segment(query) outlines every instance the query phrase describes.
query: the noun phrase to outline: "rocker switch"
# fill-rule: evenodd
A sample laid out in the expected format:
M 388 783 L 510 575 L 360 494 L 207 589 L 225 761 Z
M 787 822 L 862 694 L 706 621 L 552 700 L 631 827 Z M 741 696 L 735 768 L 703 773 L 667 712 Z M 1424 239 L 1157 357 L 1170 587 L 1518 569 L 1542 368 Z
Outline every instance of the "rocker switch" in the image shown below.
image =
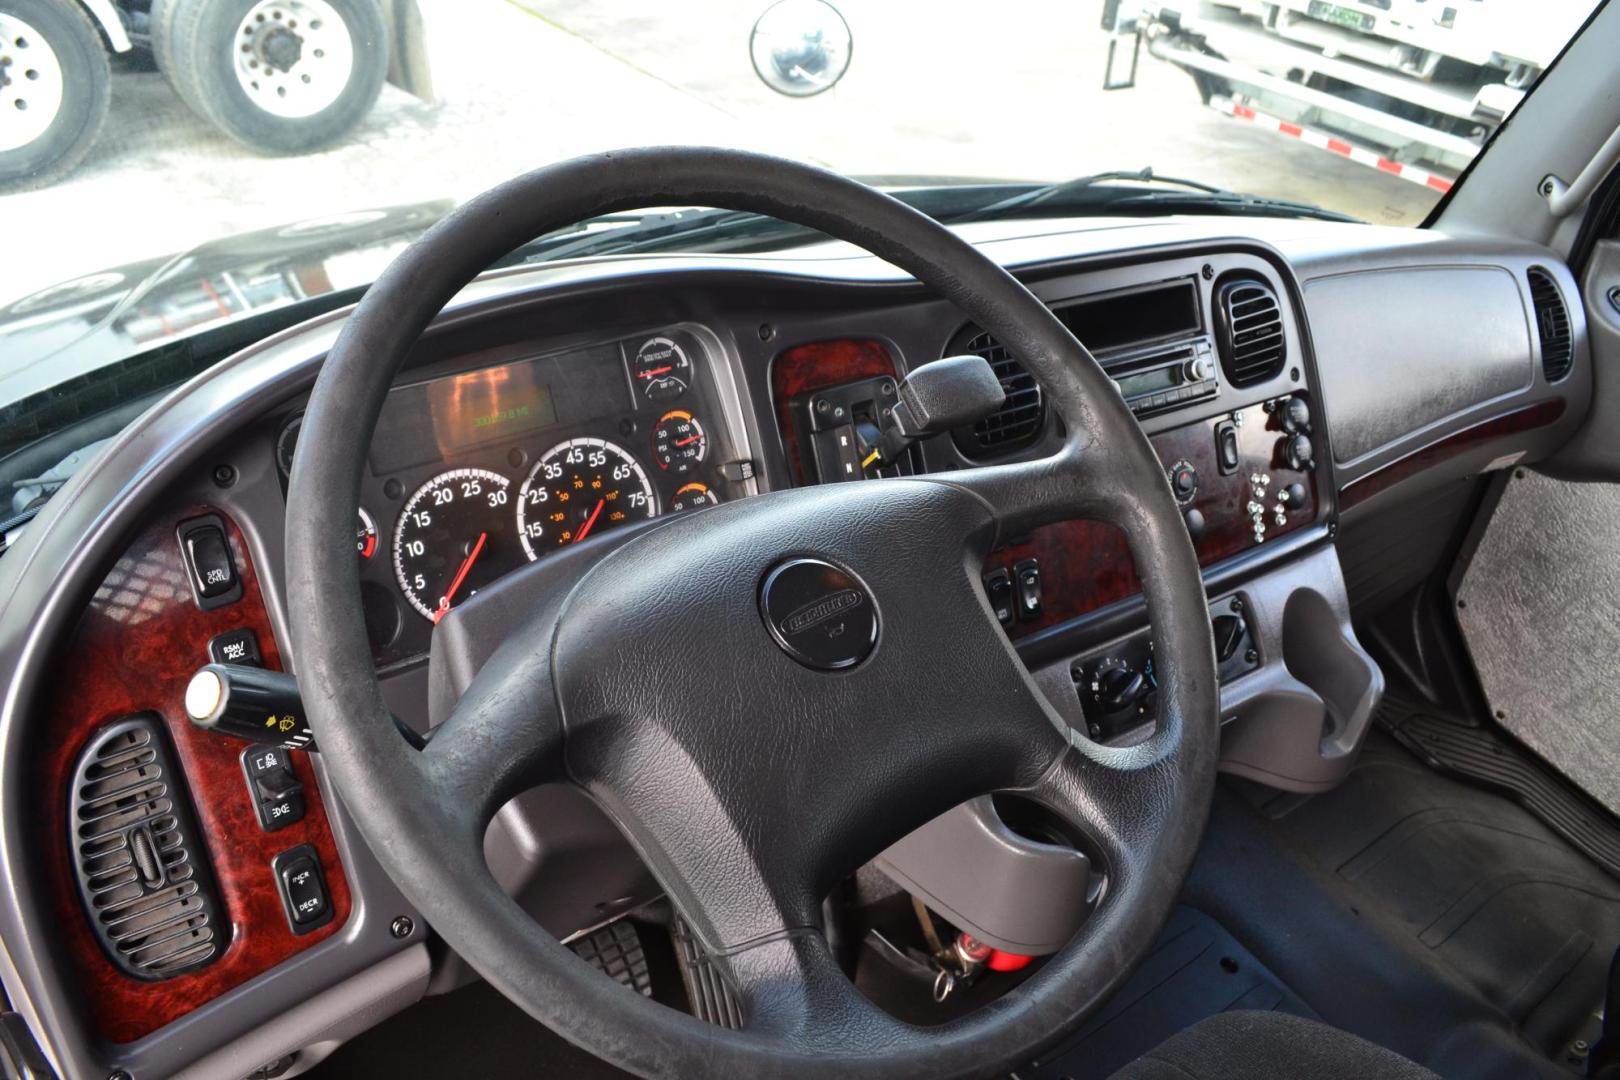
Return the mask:
M 1028 621 L 1037 618 L 1043 611 L 1041 574 L 1038 560 L 1032 558 L 1018 562 L 1013 568 L 1014 587 L 1020 620 Z

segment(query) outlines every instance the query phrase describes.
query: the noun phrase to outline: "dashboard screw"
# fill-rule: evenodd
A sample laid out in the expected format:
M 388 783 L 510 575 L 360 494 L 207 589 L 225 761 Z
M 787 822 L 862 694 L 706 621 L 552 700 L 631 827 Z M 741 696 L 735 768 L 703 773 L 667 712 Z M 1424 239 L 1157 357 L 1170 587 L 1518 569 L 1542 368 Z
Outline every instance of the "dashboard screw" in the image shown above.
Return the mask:
M 1299 382 L 1301 377 L 1300 368 L 1295 367 L 1290 370 L 1290 379 L 1294 382 Z
M 1245 652 L 1245 661 L 1251 664 L 1256 663 L 1259 659 L 1257 650 L 1250 649 Z
M 108 1080 L 133 1080 L 130 1074 L 123 1070 L 115 1070 L 108 1075 Z
M 1244 609 L 1243 601 L 1239 598 L 1233 598 L 1230 604 L 1230 608 L 1233 613 L 1241 613 Z
M 761 341 L 768 342 L 772 340 L 776 337 L 776 330 L 770 323 L 762 323 L 758 328 L 758 335 Z
M 225 488 L 231 487 L 236 482 L 237 473 L 234 467 L 228 464 L 216 465 L 213 471 L 213 480 L 218 487 Z
M 1205 263 L 1201 269 L 1201 275 L 1203 279 L 1207 281 L 1213 279 L 1215 273 L 1212 265 Z
M 407 916 L 397 916 L 391 923 L 390 930 L 393 937 L 397 939 L 403 939 L 409 937 L 414 929 L 414 921 Z

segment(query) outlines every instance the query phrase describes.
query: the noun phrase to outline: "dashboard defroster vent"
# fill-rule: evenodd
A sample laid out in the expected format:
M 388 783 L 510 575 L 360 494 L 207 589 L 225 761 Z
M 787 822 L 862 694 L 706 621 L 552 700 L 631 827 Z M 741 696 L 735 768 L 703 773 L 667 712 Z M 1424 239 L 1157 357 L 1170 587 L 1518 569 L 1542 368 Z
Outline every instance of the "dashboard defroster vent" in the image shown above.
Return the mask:
M 93 736 L 76 763 L 70 795 L 70 836 L 80 893 L 96 935 L 112 961 L 126 974 L 145 980 L 166 979 L 209 963 L 223 951 L 220 912 L 181 779 L 166 746 L 158 717 L 138 714 L 104 727 Z
M 990 334 L 970 326 L 958 334 L 947 351 L 947 355 L 975 354 L 989 362 L 1006 395 L 1002 407 L 975 423 L 970 432 L 959 432 L 956 437 L 958 447 L 969 457 L 1005 453 L 1030 444 L 1040 434 L 1045 416 L 1045 406 L 1042 391 L 1036 380 L 1010 352 Z
M 1544 376 L 1548 382 L 1556 382 L 1567 376 L 1573 365 L 1573 337 L 1567 309 L 1560 289 L 1549 273 L 1533 266 L 1527 273 L 1540 343 Z
M 1222 368 L 1228 382 L 1235 387 L 1249 386 L 1269 380 L 1281 372 L 1287 360 L 1287 349 L 1279 302 L 1275 293 L 1268 284 L 1252 277 L 1241 277 L 1217 283 L 1214 300 L 1217 326 L 1217 340 Z

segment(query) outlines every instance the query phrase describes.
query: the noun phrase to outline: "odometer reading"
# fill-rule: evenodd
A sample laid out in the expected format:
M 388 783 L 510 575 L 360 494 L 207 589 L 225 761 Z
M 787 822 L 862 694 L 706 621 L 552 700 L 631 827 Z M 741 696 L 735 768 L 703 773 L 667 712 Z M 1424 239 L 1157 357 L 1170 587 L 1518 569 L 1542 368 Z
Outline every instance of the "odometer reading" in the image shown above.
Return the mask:
M 523 562 L 510 540 L 510 479 L 485 469 L 463 468 L 439 474 L 417 489 L 403 507 L 394 532 L 393 555 L 397 579 L 404 596 L 419 613 L 437 623 L 458 602 Z
M 531 561 L 552 549 L 580 541 L 624 523 L 652 517 L 657 509 L 648 475 L 622 447 L 596 438 L 575 438 L 551 448 L 540 458 L 519 491 L 516 526 L 522 547 Z

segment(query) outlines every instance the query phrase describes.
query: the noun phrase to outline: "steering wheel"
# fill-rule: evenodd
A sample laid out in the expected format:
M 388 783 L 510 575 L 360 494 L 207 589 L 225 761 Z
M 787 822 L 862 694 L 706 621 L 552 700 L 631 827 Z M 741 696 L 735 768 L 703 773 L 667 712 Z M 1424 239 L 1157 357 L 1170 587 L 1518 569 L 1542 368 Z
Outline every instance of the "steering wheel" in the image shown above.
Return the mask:
M 526 174 L 464 204 L 405 251 L 363 296 L 324 363 L 305 414 L 289 497 L 287 544 L 293 647 L 307 710 L 334 784 L 380 863 L 441 936 L 509 999 L 577 1045 L 631 1072 L 649 1076 L 968 1077 L 1013 1064 L 1069 1031 L 1123 981 L 1162 928 L 1191 864 L 1212 800 L 1218 732 L 1216 671 L 1200 571 L 1159 460 L 1112 384 L 1085 348 L 1012 276 L 932 219 L 865 185 L 801 163 L 726 149 L 648 148 L 578 158 Z M 522 570 L 479 592 L 525 610 L 421 752 L 409 747 L 390 724 L 370 655 L 352 549 L 361 470 L 382 402 L 407 351 L 442 307 L 483 268 L 528 239 L 594 215 L 654 205 L 704 205 L 773 215 L 866 248 L 936 290 L 1013 351 L 1038 378 L 1063 425 L 1063 447 L 1051 457 L 923 477 L 832 485 L 761 495 L 669 519 L 615 547 L 574 582 Z M 906 833 L 971 797 L 1012 790 L 1047 807 L 1087 838 L 1107 886 L 1078 936 L 1014 991 L 960 1020 L 926 1030 L 894 1020 L 858 993 L 840 969 L 821 930 L 821 902 L 843 878 Z M 517 793 L 547 781 L 577 784 L 605 808 L 646 862 L 743 1003 L 742 1030 L 721 1029 L 623 990 L 548 935 L 495 883 L 482 852 L 492 814 Z M 1106 748 L 1071 730 L 1040 694 L 997 623 L 979 584 L 984 557 L 999 540 L 1053 520 L 1103 520 L 1123 529 L 1143 581 L 1160 683 L 1156 734 L 1132 748 Z

